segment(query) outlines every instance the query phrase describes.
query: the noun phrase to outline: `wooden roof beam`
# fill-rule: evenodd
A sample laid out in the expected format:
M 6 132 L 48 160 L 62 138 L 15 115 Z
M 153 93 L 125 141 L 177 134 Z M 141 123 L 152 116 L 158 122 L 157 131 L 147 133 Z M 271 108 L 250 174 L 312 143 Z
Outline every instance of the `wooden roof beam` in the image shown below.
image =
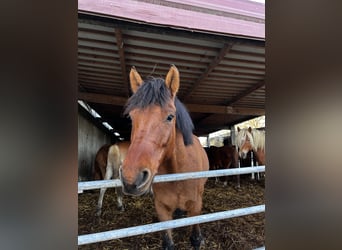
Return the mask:
M 231 106 L 235 104 L 243 98 L 258 89 L 265 85 L 265 83 L 264 81 L 260 81 L 260 82 L 248 89 L 242 92 L 234 97 L 230 100 L 225 103 L 226 106 L 228 107 L 232 107 L 232 109 L 236 111 L 240 110 L 242 112 L 239 114 L 244 115 L 256 115 L 258 116 L 265 115 L 265 111 L 261 109 L 253 109 L 249 111 L 251 111 L 253 110 L 257 112 L 248 112 L 248 109 L 244 108 L 242 109 L 234 107 L 234 108 Z M 208 112 L 207 114 L 206 114 L 202 117 L 198 119 L 197 119 L 196 123 L 199 123 L 211 116 L 213 114 Z M 259 110 L 260 112 L 256 111 Z
M 125 85 L 124 88 L 125 93 L 128 98 L 130 90 L 127 74 L 126 71 L 126 62 L 125 64 L 126 58 L 125 60 L 124 44 L 121 29 L 117 28 L 115 29 L 115 33 L 117 44 L 120 61 L 120 65 L 122 73 L 123 83 Z
M 120 106 L 124 106 L 128 99 L 128 98 L 112 96 L 111 95 L 99 94 L 82 92 L 78 92 L 78 99 L 83 100 L 89 102 L 105 104 Z
M 198 113 L 223 114 L 249 115 L 261 115 L 265 114 L 264 109 L 248 108 L 238 108 L 229 106 L 221 105 L 210 105 L 190 104 L 186 104 L 187 109 L 191 112 Z M 127 98 L 107 95 L 81 92 L 78 93 L 78 98 L 85 101 L 89 102 L 105 104 L 120 106 L 124 106 L 127 102 Z
M 188 92 L 181 98 L 184 101 L 192 95 L 196 89 L 208 76 L 212 71 L 222 60 L 225 56 L 231 49 L 233 45 L 233 43 L 225 43 L 223 47 L 221 49 L 218 54 L 213 60 L 207 68 L 205 72 L 203 72 L 201 76 L 200 76 L 192 86 L 190 90 L 186 91 Z
M 247 89 L 234 97 L 226 102 L 225 104 L 228 105 L 234 105 L 242 99 L 252 93 L 260 88 L 265 85 L 265 82 L 263 81 L 261 81 L 259 82 L 251 87 L 252 88 Z
M 264 109 L 252 108 L 238 108 L 230 106 L 220 105 L 210 105 L 190 104 L 185 104 L 186 108 L 191 112 L 198 113 L 221 114 L 243 115 L 262 115 L 266 114 Z

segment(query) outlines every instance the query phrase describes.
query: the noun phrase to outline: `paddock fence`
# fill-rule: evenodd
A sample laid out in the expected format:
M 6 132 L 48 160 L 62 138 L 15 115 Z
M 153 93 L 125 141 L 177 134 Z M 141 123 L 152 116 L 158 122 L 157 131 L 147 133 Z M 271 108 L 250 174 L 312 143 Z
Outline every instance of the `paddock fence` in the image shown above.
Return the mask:
M 237 217 L 242 216 L 264 212 L 265 212 L 265 204 L 219 212 L 190 217 L 167 221 L 154 223 L 126 228 L 107 231 L 103 232 L 81 235 L 78 236 L 78 245 L 82 245 L 128 237 L 149 233 L 196 224 L 198 224 Z M 247 167 L 219 170 L 215 170 L 196 172 L 180 173 L 176 174 L 158 175 L 154 177 L 154 183 L 163 182 L 177 181 L 189 179 L 204 178 L 227 176 L 255 173 L 265 172 L 265 166 L 250 166 L 252 167 Z M 78 183 L 78 192 L 79 194 L 86 190 L 105 188 L 121 187 L 121 182 L 118 178 L 113 180 L 105 180 L 81 182 Z M 263 246 L 257 249 L 265 249 Z

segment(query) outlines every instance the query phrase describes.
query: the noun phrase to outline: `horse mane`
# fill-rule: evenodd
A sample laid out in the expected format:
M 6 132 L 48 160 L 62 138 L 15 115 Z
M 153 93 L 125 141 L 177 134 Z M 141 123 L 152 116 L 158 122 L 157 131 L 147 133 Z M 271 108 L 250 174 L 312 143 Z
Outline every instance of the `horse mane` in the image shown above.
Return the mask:
M 247 128 L 244 128 L 239 131 L 236 137 L 236 143 L 238 147 L 241 147 L 242 146 L 242 142 L 245 137 L 248 136 L 249 139 L 254 150 L 256 150 L 259 148 L 262 150 L 264 150 L 265 146 L 265 131 L 261 131 L 256 129 L 252 129 L 252 132 L 250 133 Z
M 261 131 L 256 129 L 252 129 L 252 133 L 254 141 L 254 145 L 255 149 L 261 148 L 259 149 L 263 150 L 265 149 L 265 131 Z
M 128 100 L 124 111 L 124 115 L 128 115 L 130 111 L 136 108 L 143 109 L 147 107 L 152 104 L 158 105 L 163 108 L 168 102 L 171 98 L 171 94 L 168 88 L 166 87 L 165 82 L 162 78 L 149 77 L 144 82 L 137 90 Z M 176 126 L 181 132 L 183 136 L 184 143 L 186 146 L 193 143 L 192 130 L 193 132 L 194 126 L 192 120 L 188 112 L 185 107 L 180 101 L 177 97 L 175 97 L 176 115 Z
M 189 145 L 193 144 L 193 136 L 192 132 L 194 128 L 194 126 L 191 118 L 187 110 L 177 97 L 175 98 L 176 114 L 176 126 L 181 132 L 183 136 L 184 143 L 186 146 Z

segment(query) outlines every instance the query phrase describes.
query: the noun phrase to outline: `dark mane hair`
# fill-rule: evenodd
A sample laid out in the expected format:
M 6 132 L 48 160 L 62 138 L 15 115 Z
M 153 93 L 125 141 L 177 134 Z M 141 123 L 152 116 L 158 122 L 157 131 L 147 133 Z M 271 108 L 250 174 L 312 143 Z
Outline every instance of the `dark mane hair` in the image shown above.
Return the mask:
M 136 108 L 143 109 L 152 104 L 158 105 L 163 108 L 166 104 L 171 98 L 171 94 L 168 88 L 167 88 L 163 79 L 150 77 L 139 87 L 135 94 L 132 95 L 128 100 L 124 111 L 124 115 L 128 115 L 130 111 Z M 183 136 L 184 144 L 189 145 L 193 143 L 192 134 L 194 127 L 193 123 L 189 114 L 184 105 L 183 105 L 176 96 L 175 100 L 176 112 L 176 126 L 181 132 Z

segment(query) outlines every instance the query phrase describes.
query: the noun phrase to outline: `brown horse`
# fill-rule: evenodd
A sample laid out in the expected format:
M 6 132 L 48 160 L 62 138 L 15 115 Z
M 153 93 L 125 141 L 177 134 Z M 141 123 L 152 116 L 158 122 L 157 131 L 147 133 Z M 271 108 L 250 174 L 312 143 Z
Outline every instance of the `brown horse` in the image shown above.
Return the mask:
M 211 146 L 206 150 L 209 159 L 209 163 L 210 167 L 211 170 L 222 169 L 237 168 L 238 166 L 238 153 L 235 146 L 231 145 L 225 145 L 221 147 Z M 225 176 L 222 178 L 224 181 L 224 186 L 226 186 L 228 181 L 229 176 Z M 240 177 L 241 176 L 237 175 L 237 186 L 240 187 Z
M 153 187 L 154 201 L 156 211 L 160 221 L 172 220 L 173 212 L 177 209 L 186 211 L 188 216 L 195 216 L 201 214 L 202 204 L 202 197 L 206 178 L 152 184 L 155 175 L 209 170 L 208 158 L 197 137 L 192 134 L 193 126 L 190 116 L 183 105 L 176 96 L 180 83 L 178 68 L 172 65 L 165 79 L 153 78 L 143 81 L 134 67 L 130 71 L 130 82 L 133 94 L 128 101 L 125 111 L 130 117 L 132 121 L 131 143 L 121 169 L 120 176 L 122 181 L 124 193 L 137 196 L 145 194 Z M 201 234 L 199 224 L 193 226 L 190 238 L 193 248 L 199 249 L 203 238 Z M 174 249 L 174 243 L 172 237 L 171 228 L 163 234 L 163 249 Z
M 95 180 L 108 180 L 112 178 L 119 178 L 119 169 L 125 157 L 127 150 L 129 146 L 129 142 L 121 142 L 111 145 L 105 145 L 100 148 L 97 153 L 95 158 L 94 167 L 94 171 L 93 175 Z M 106 191 L 106 188 L 101 188 L 100 191 L 97 207 L 96 215 L 100 216 L 102 212 L 102 204 L 104 195 Z M 124 209 L 122 201 L 122 188 L 116 188 L 117 199 L 117 203 L 118 209 L 123 211 Z
M 240 129 L 238 126 L 238 132 L 236 138 L 236 145 L 238 146 L 239 150 L 239 155 L 242 159 L 246 159 L 247 155 L 248 152 L 252 150 L 253 151 L 257 161 L 259 165 L 265 165 L 265 133 L 264 131 L 260 131 L 256 129 L 252 129 L 250 126 L 248 129 Z

